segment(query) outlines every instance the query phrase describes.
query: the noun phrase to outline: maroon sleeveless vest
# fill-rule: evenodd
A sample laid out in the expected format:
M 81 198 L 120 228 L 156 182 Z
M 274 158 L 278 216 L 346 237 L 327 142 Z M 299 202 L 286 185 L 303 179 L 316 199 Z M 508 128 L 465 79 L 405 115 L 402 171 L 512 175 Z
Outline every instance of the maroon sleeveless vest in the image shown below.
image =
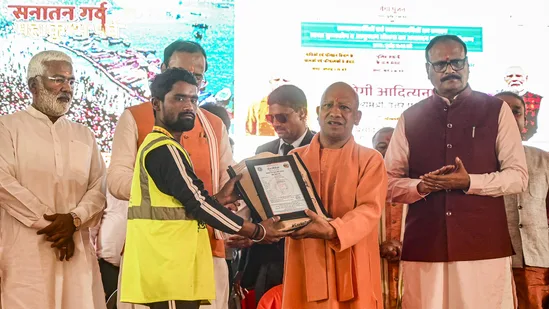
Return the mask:
M 440 262 L 478 260 L 505 257 L 514 254 L 509 234 L 503 197 L 492 197 L 466 194 L 461 190 L 435 192 L 409 206 L 406 222 L 402 256 L 402 260 L 409 261 Z M 449 106 L 440 96 L 434 95 L 414 105 L 404 112 L 406 137 L 409 144 L 409 178 L 415 178 L 449 164 L 455 164 L 455 158 L 459 156 L 469 174 L 481 174 L 499 171 L 499 163 L 496 151 L 496 141 L 499 124 L 499 116 L 503 101 L 485 94 L 472 91 L 467 87 Z

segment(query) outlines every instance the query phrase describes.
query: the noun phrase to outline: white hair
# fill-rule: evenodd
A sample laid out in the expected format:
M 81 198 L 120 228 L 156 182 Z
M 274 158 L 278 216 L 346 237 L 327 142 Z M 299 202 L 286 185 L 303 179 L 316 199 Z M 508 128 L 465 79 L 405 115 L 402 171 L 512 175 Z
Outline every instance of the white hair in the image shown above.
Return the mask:
M 72 64 L 72 59 L 66 54 L 64 52 L 52 50 L 46 50 L 48 51 L 43 51 L 33 56 L 30 61 L 28 66 L 27 73 L 27 80 L 28 80 L 39 75 L 43 75 L 47 69 L 45 63 L 51 61 L 63 61 Z
M 508 75 L 510 73 L 514 73 L 519 72 L 523 74 L 521 75 L 527 75 L 526 70 L 521 66 L 513 65 L 515 66 L 511 66 L 507 67 L 505 74 Z

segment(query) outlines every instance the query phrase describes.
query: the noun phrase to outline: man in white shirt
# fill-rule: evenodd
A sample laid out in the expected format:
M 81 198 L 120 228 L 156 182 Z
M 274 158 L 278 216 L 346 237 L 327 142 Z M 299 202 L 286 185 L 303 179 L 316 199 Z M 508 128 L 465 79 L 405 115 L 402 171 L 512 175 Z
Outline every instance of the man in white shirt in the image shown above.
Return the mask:
M 60 51 L 45 51 L 37 54 L 30 61 L 27 74 L 28 85 L 34 101 L 26 110 L 0 117 L 0 215 L 3 253 L 0 266 L 3 275 L 2 280 L 1 302 L 4 308 L 17 309 L 39 308 L 50 309 L 105 309 L 105 300 L 97 261 L 90 242 L 89 229 L 97 224 L 105 203 L 105 166 L 93 133 L 86 127 L 68 120 L 64 116 L 70 108 L 75 80 L 71 58 Z
M 302 90 L 294 85 L 282 85 L 274 90 L 268 97 L 268 113 L 265 118 L 273 127 L 280 138 L 258 147 L 255 153 L 269 152 L 281 155 L 287 155 L 292 149 L 309 144 L 315 133 L 307 128 L 307 101 L 306 96 Z M 252 241 L 240 236 L 233 236 L 227 241 L 227 245 L 236 248 L 243 248 L 252 247 L 243 251 L 240 270 L 242 278 L 240 283 L 243 288 L 255 288 L 256 302 L 271 288 L 282 283 L 284 259 L 284 239 L 277 244 L 266 245 L 252 244 Z M 260 217 L 252 213 L 253 222 L 261 222 Z
M 128 201 L 116 199 L 107 189 L 107 201 L 105 210 L 104 210 L 100 225 L 97 225 L 92 231 L 91 239 L 94 245 L 99 264 L 106 301 L 117 289 L 118 278 L 120 270 L 121 251 L 124 246 L 124 242 L 126 233 L 125 224 L 127 219 L 128 207 Z

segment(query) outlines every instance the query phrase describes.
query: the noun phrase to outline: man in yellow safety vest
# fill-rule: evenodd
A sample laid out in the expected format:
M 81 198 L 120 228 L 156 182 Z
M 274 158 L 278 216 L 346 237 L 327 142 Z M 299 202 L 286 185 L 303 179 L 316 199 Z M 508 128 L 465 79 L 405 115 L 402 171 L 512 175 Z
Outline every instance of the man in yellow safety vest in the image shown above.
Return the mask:
M 194 76 L 186 70 L 174 68 L 159 74 L 151 84 L 152 103 L 155 116 L 155 125 L 152 132 L 148 134 L 138 150 L 135 166 L 128 212 L 127 234 L 124 254 L 125 259 L 122 265 L 121 302 L 147 305 L 152 309 L 197 309 L 201 303 L 215 299 L 215 288 L 212 255 L 205 223 L 226 233 L 242 235 L 263 243 L 277 242 L 288 234 L 276 230 L 272 225 L 280 219 L 276 217 L 257 224 L 247 222 L 223 206 L 236 201 L 238 197 L 234 190 L 234 186 L 239 177 L 232 178 L 215 196 L 210 196 L 194 173 L 191 160 L 184 148 L 178 143 L 182 133 L 193 129 L 198 98 L 198 85 Z

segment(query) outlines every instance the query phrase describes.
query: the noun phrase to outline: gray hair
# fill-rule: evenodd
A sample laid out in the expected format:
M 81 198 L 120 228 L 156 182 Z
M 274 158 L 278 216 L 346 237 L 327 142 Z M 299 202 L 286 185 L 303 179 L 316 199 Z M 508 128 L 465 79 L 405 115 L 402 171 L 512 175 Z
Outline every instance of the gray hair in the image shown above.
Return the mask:
M 39 75 L 43 75 L 47 69 L 45 63 L 51 61 L 62 61 L 70 63 L 72 66 L 72 59 L 66 54 L 64 52 L 52 50 L 46 50 L 48 51 L 43 51 L 33 56 L 30 61 L 28 66 L 27 73 L 27 80 L 35 77 Z

